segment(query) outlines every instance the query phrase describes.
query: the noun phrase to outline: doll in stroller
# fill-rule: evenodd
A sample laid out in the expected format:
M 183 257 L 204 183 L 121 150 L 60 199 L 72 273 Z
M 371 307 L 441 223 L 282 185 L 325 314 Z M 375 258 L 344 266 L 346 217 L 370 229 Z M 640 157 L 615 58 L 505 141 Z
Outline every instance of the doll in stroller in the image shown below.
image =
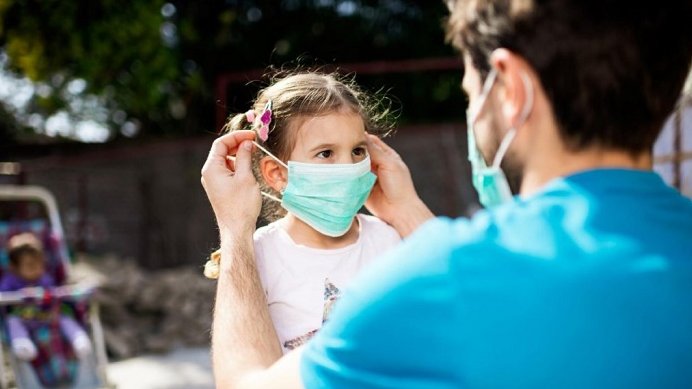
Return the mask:
M 80 389 L 109 387 L 105 374 L 107 365 L 97 306 L 91 298 L 95 289 L 90 286 L 65 284 L 70 266 L 62 236 L 62 230 L 53 197 L 42 188 L 0 186 L 0 323 L 2 327 L 2 351 L 0 358 L 7 358 L 17 388 L 53 388 Z M 3 370 L 0 380 L 0 388 L 10 387 Z M 0 360 L 0 369 L 6 369 L 5 360 Z

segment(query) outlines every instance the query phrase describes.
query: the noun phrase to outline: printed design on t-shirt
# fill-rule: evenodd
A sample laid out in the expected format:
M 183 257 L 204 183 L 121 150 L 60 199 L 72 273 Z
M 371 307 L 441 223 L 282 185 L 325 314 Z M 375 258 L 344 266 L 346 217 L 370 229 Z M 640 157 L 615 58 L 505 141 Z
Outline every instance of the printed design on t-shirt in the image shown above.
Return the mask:
M 330 282 L 328 278 L 325 278 L 324 303 L 323 316 L 322 323 L 326 322 L 333 308 L 334 304 L 341 294 L 340 290 L 332 283 Z
M 331 312 L 336 301 L 337 301 L 341 294 L 340 290 L 334 284 L 330 282 L 328 278 L 325 278 L 324 285 L 324 303 L 322 323 L 326 322 Z M 284 342 L 284 347 L 289 350 L 292 350 L 304 344 L 314 336 L 318 329 L 314 329 L 303 335 Z
M 318 330 L 316 329 L 315 329 L 303 335 L 290 340 L 284 342 L 284 347 L 288 350 L 292 350 L 306 343 L 307 341 L 311 339 Z

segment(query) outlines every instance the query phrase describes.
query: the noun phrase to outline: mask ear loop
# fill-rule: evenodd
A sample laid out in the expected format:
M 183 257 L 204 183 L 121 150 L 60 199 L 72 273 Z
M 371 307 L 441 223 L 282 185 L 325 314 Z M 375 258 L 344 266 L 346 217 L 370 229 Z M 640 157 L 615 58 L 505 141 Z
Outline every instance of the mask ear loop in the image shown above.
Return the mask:
M 282 161 L 275 156 L 262 146 L 255 141 L 252 141 L 252 143 L 267 155 L 273 159 L 285 168 L 288 169 L 288 168 L 287 164 Z
M 263 191 L 260 191 L 261 195 L 263 195 L 263 196 L 279 203 L 283 202 L 282 201 L 282 200 L 271 194 Z
M 492 88 L 494 86 L 497 75 L 497 71 L 493 68 L 492 68 L 483 85 L 479 97 L 478 101 L 474 106 L 469 109 L 467 124 L 468 139 L 468 147 L 470 148 L 469 157 L 473 156 L 473 160 L 479 161 L 471 163 L 479 163 L 484 169 L 487 165 L 478 147 L 478 141 L 476 137 L 476 133 L 474 129 L 475 123 L 484 107 L 485 103 Z
M 474 124 L 483 108 L 490 92 L 495 83 L 495 79 L 497 78 L 497 71 L 493 68 L 488 75 L 483 85 L 479 98 L 478 103 L 474 106 L 478 107 L 476 109 L 472 110 L 471 114 L 472 118 L 470 121 L 471 124 Z
M 271 153 L 262 146 L 255 141 L 252 143 L 267 155 L 273 159 L 282 166 L 287 169 L 289 169 L 288 168 L 287 164 L 286 164 Z M 262 191 L 260 193 L 267 198 L 268 198 L 277 202 L 280 203 L 283 201 L 272 194 Z
M 512 127 L 505 136 L 500 145 L 493 161 L 492 168 L 499 168 L 500 164 L 506 153 L 517 132 L 516 128 L 524 124 L 533 108 L 533 103 L 534 95 L 533 86 L 528 76 L 522 72 L 521 77 L 522 81 L 527 92 L 527 98 L 519 118 L 519 124 Z

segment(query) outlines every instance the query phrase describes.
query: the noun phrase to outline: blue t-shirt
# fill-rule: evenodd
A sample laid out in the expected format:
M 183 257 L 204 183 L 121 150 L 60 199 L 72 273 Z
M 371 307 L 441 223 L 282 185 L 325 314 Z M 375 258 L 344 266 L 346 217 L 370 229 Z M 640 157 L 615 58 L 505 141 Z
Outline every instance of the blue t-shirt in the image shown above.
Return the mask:
M 605 169 L 588 171 L 550 182 L 540 193 L 478 214 L 472 220 L 439 218 L 429 222 L 358 278 L 337 304 L 329 320 L 305 350 L 300 370 L 306 388 L 661 388 L 692 388 L 692 202 L 667 186 L 654 172 Z

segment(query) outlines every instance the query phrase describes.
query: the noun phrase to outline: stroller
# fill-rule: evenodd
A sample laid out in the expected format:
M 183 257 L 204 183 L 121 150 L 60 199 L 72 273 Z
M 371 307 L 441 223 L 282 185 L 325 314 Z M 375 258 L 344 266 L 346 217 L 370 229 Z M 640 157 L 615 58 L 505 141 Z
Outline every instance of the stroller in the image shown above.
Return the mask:
M 16 387 L 33 389 L 52 388 L 66 389 L 113 388 L 108 382 L 106 374 L 107 362 L 103 333 L 98 312 L 98 306 L 91 298 L 95 290 L 93 286 L 65 285 L 66 276 L 70 273 L 70 263 L 55 198 L 47 191 L 41 187 L 0 185 L 0 276 L 8 270 L 7 241 L 13 235 L 22 232 L 31 232 L 43 242 L 46 260 L 46 271 L 55 281 L 57 287 L 52 289 L 28 288 L 14 292 L 0 292 L 0 389 L 9 388 L 7 369 L 8 362 L 14 377 Z M 10 312 L 29 312 L 33 324 L 30 331 L 39 355 L 29 363 L 15 357 L 11 350 L 7 325 L 7 317 Z M 68 313 L 88 332 L 94 351 L 84 358 L 77 358 L 68 343 L 59 332 L 59 315 Z

